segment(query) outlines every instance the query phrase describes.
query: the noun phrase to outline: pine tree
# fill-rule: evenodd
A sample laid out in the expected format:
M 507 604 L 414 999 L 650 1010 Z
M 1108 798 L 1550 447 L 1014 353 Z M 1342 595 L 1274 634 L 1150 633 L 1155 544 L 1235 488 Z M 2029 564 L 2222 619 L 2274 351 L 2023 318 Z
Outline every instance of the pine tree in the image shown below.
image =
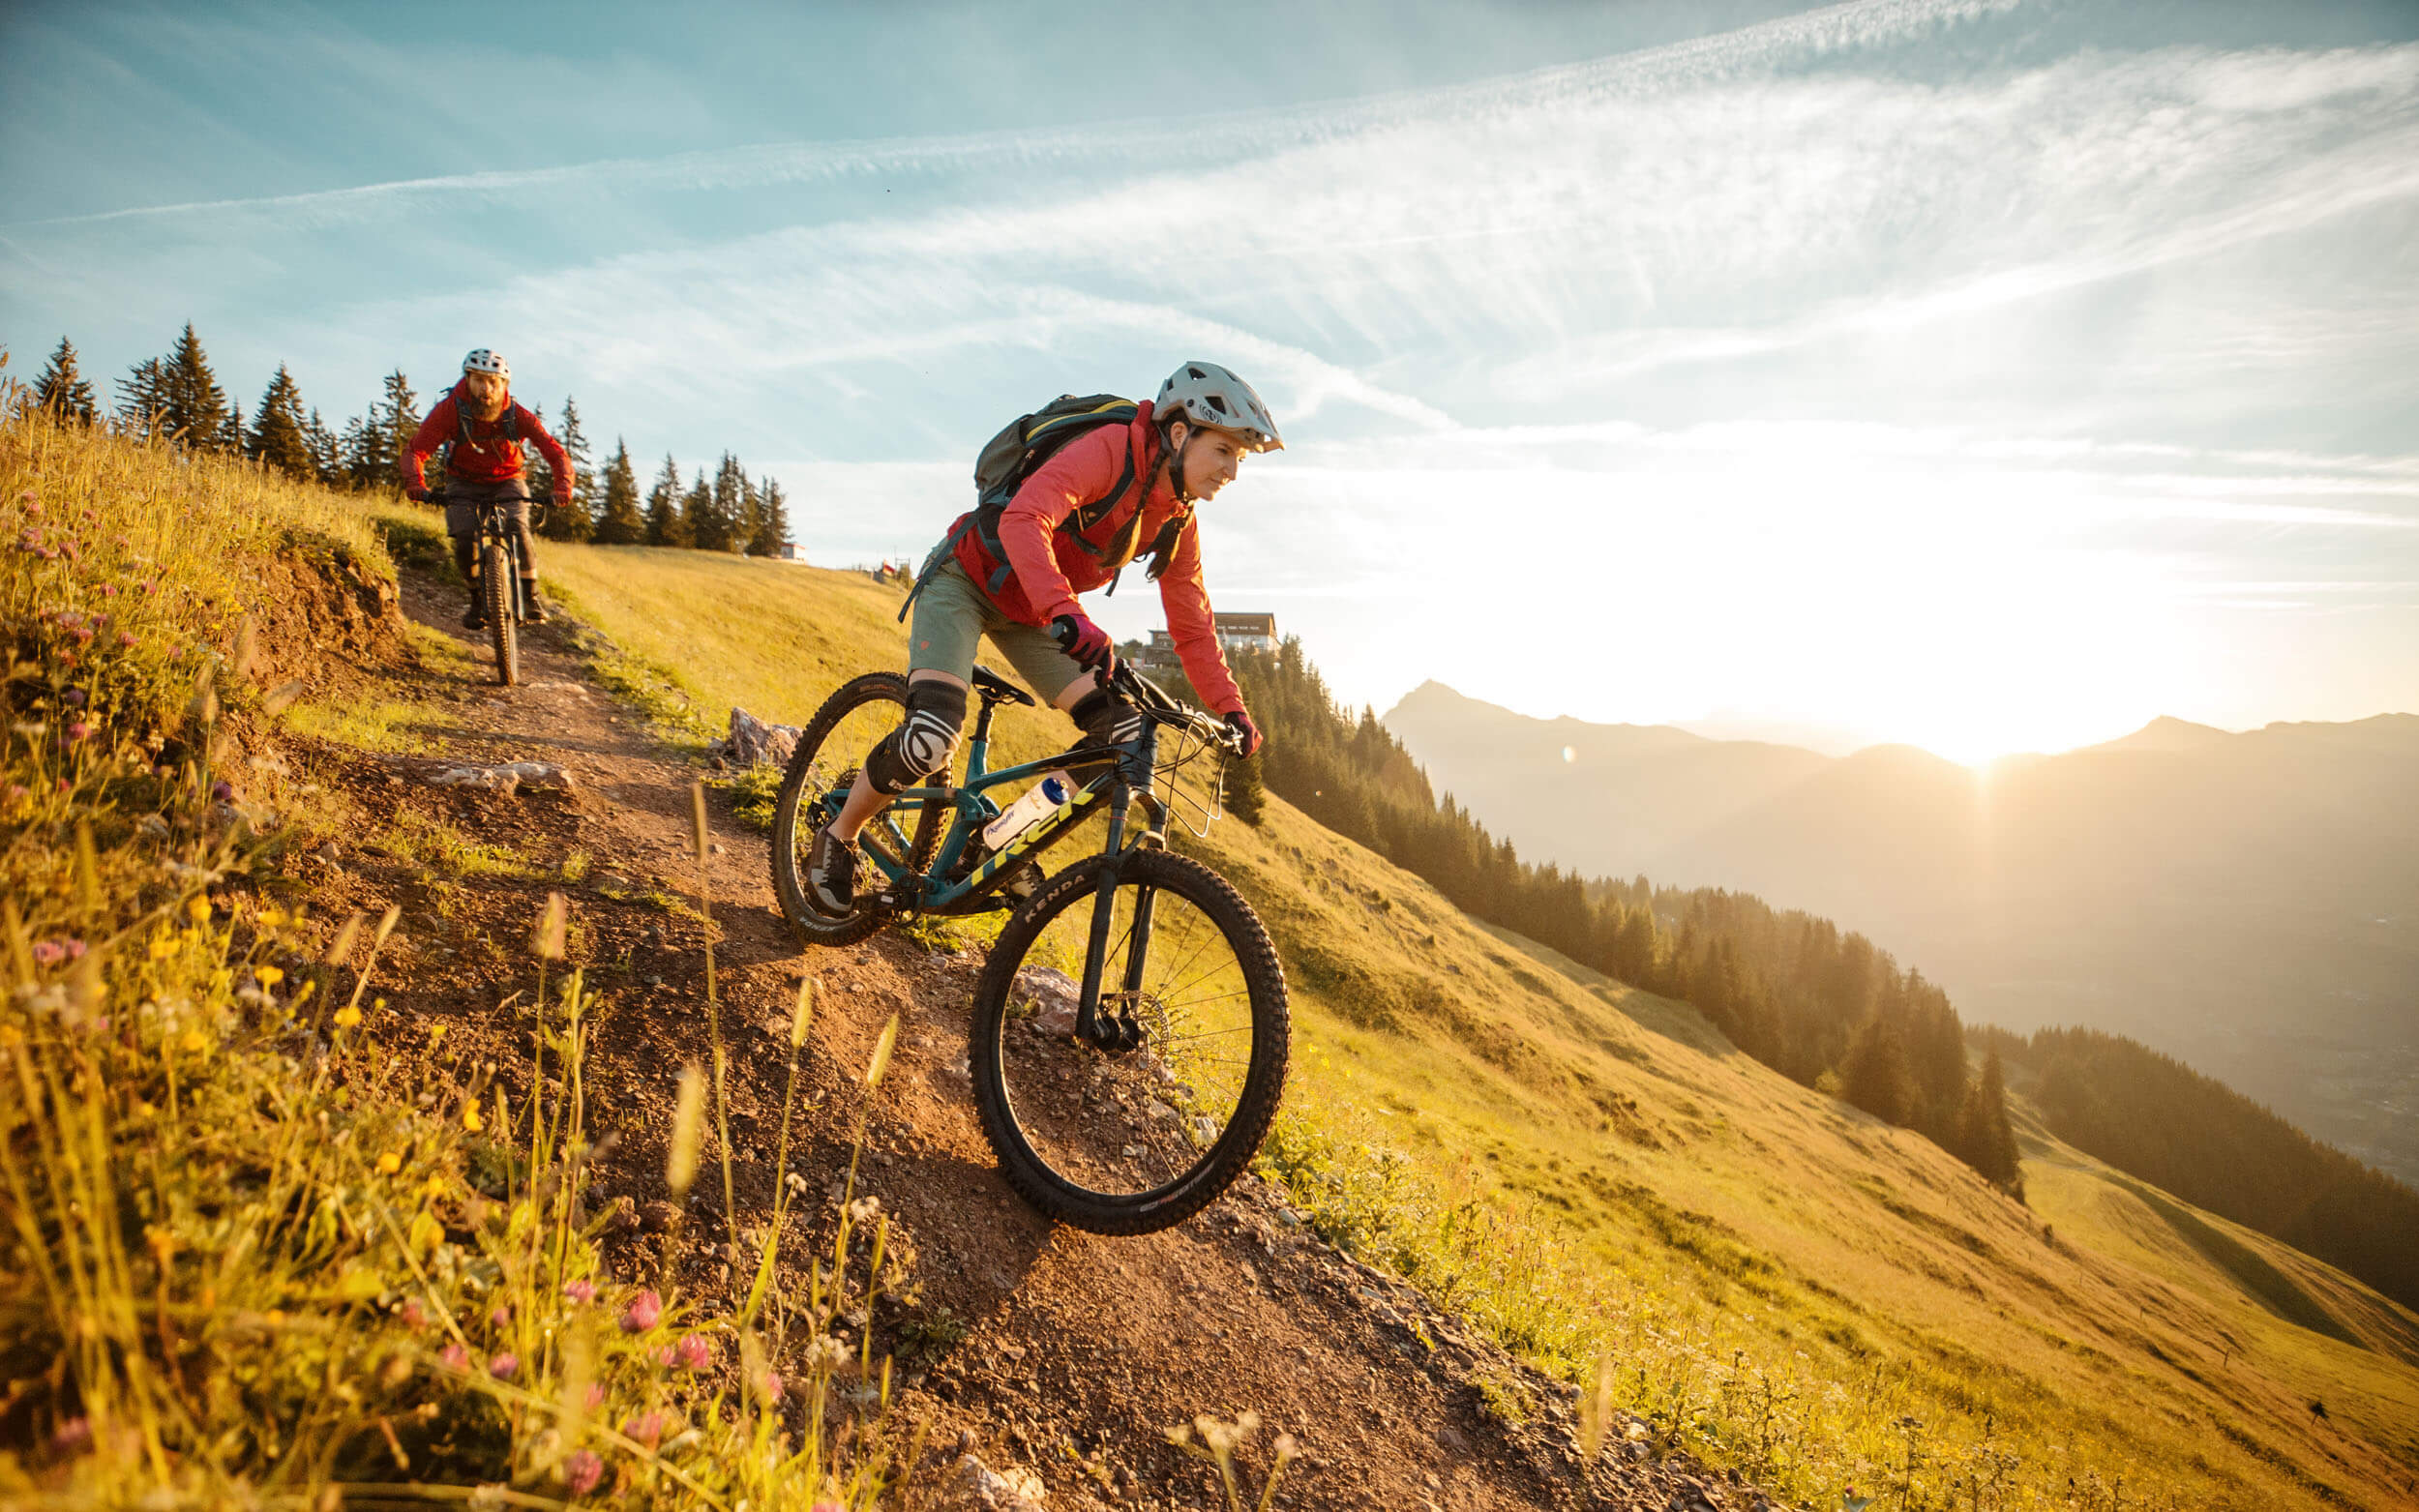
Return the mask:
M 1845 1062 L 1841 1065 L 1842 1096 L 1853 1105 L 1893 1125 L 1904 1125 L 1910 1117 L 1914 1094 L 1905 1050 L 1896 1025 L 1877 1013 L 1867 1018 L 1851 1043 Z
M 173 350 L 161 362 L 163 410 L 162 422 L 167 433 L 189 448 L 197 451 L 240 449 L 240 422 L 210 368 L 194 328 L 189 321 Z M 229 444 L 229 425 L 236 426 L 233 445 Z
M 781 558 L 790 540 L 785 495 L 778 482 L 768 476 L 762 480 L 759 492 L 759 517 L 756 530 L 749 548 L 754 555 Z
M 597 489 L 589 445 L 580 422 L 574 400 L 567 396 L 563 408 L 563 418 L 556 433 L 572 471 L 573 489 L 570 504 L 549 508 L 545 533 L 552 538 L 577 541 L 589 539 L 595 529 Z
M 644 542 L 650 546 L 684 547 L 692 544 L 685 532 L 682 505 L 682 492 L 674 460 L 668 453 L 662 468 L 647 494 Z
M 241 457 L 246 454 L 247 430 L 239 403 L 230 400 L 211 449 L 227 456 Z
M 681 513 L 682 544 L 701 549 L 721 549 L 723 535 L 716 520 L 712 487 L 707 473 L 701 467 L 697 480 L 683 499 Z
M 1986 1178 L 2020 1197 L 2022 1192 L 2019 1155 L 2006 1108 L 2003 1066 L 1997 1050 L 1988 1052 L 1982 1076 L 1969 1089 L 1957 1123 L 1955 1153 Z
M 337 437 L 324 422 L 314 406 L 311 411 L 304 429 L 316 481 L 325 486 L 333 487 L 343 483 L 343 471 L 339 457 Z
M 1257 756 L 1247 759 L 1229 760 L 1225 768 L 1224 806 L 1229 813 L 1255 828 L 1261 826 L 1266 811 L 1266 790 L 1259 759 Z
M 118 380 L 120 421 L 128 428 L 145 438 L 164 435 L 167 428 L 168 379 L 164 363 L 158 357 L 137 363 L 128 377 Z
M 389 490 L 401 487 L 398 469 L 422 420 L 417 404 L 417 398 L 406 375 L 398 368 L 383 380 L 381 400 L 372 408 L 368 423 L 370 445 L 362 460 L 367 464 L 364 485 Z
M 343 481 L 355 489 L 375 487 L 392 470 L 379 467 L 377 459 L 379 436 L 369 416 L 354 416 L 347 420 L 337 444 L 339 463 Z
M 281 364 L 260 400 L 254 424 L 245 439 L 244 454 L 297 480 L 312 480 L 318 474 L 308 429 L 311 423 L 304 413 L 298 387 L 285 365 Z
M 98 419 L 98 404 L 92 385 L 79 371 L 76 353 L 71 342 L 64 335 L 44 371 L 37 376 L 33 390 L 34 404 L 62 421 L 89 425 Z
M 747 508 L 749 483 L 744 469 L 732 454 L 724 453 L 711 483 L 707 512 L 702 516 L 695 533 L 699 548 L 741 552 L 749 546 Z
M 647 538 L 647 523 L 641 512 L 641 502 L 633 467 L 624 443 L 617 436 L 616 449 L 604 469 L 600 511 L 592 538 L 599 545 L 634 545 Z

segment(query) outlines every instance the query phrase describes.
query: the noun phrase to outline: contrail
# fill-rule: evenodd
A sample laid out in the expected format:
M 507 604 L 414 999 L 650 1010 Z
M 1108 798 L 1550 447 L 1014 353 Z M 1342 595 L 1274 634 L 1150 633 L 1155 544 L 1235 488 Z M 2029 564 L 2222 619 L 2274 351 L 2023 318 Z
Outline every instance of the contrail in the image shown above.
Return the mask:
M 504 197 L 560 189 L 708 191 L 819 182 L 913 172 L 1064 168 L 1102 159 L 1218 163 L 1442 118 L 1475 118 L 1547 103 L 1649 96 L 1726 82 L 1831 55 L 1895 43 L 2021 6 L 2028 0 L 1854 0 L 1848 3 L 1683 43 L 1464 84 L 1297 107 L 1063 129 L 845 141 L 771 143 L 647 158 L 604 160 L 553 167 L 434 176 L 288 194 L 171 203 L 12 223 L 18 230 L 240 213 L 287 212 L 325 222 L 347 219 L 399 202 L 442 195 Z

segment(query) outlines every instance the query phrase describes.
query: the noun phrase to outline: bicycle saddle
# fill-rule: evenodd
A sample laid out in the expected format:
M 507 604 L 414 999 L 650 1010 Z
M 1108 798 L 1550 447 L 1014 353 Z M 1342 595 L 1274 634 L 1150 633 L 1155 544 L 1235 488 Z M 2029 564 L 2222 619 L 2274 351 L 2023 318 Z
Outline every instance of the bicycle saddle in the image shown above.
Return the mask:
M 1029 706 L 1037 706 L 1034 697 L 1006 679 L 978 664 L 972 669 L 972 684 L 987 702 L 1008 701 Z

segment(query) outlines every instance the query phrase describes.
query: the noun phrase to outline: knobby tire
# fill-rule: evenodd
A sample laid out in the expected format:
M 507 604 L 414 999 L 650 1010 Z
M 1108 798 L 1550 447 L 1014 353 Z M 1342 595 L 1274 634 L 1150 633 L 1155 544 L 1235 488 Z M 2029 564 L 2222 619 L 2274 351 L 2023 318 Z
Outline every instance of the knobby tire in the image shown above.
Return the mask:
M 500 542 L 491 538 L 483 544 L 480 565 L 485 610 L 495 654 L 498 682 L 507 687 L 518 683 L 517 617 L 512 600 L 510 576 L 511 568 Z
M 1130 1235 L 1164 1230 L 1185 1220 L 1215 1200 L 1245 1171 L 1263 1142 L 1282 1098 L 1290 1038 L 1288 993 L 1280 962 L 1265 928 L 1245 901 L 1222 876 L 1195 860 L 1161 850 L 1131 850 L 1119 859 L 1119 902 L 1122 917 L 1129 890 L 1148 888 L 1187 902 L 1223 935 L 1247 989 L 1252 1043 L 1241 1089 L 1224 1125 L 1194 1166 L 1154 1189 L 1135 1193 L 1094 1191 L 1053 1167 L 1020 1127 L 1004 1063 L 1003 1036 L 1031 1029 L 1015 1014 L 1022 994 L 1017 983 L 1027 956 L 1051 924 L 1074 908 L 1088 918 L 1098 890 L 1103 857 L 1087 858 L 1051 878 L 1002 930 L 977 986 L 971 1029 L 971 1067 L 981 1124 L 1009 1184 L 1034 1207 L 1073 1227 L 1104 1234 Z
M 830 946 L 850 944 L 876 932 L 892 914 L 869 901 L 868 893 L 887 882 L 868 859 L 859 861 L 857 905 L 845 917 L 830 916 L 811 898 L 805 873 L 805 850 L 821 819 L 813 812 L 821 801 L 852 783 L 866 749 L 826 749 L 849 717 L 884 704 L 887 721 L 863 722 L 840 739 L 855 746 L 875 723 L 890 727 L 905 720 L 908 678 L 897 672 L 863 673 L 836 690 L 818 710 L 801 734 L 778 793 L 770 839 L 771 877 L 785 914 L 804 943 Z M 910 814 L 897 807 L 887 812 L 911 830 L 905 856 L 913 871 L 920 873 L 929 863 L 944 829 L 948 813 L 942 804 L 920 804 Z M 866 827 L 870 836 L 881 821 L 880 816 Z

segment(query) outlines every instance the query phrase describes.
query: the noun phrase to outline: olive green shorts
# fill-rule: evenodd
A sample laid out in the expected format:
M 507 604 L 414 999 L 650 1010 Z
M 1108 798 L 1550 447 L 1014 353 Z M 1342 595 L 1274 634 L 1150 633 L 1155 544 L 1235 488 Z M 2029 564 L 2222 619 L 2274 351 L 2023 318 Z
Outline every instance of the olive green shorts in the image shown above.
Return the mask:
M 954 558 L 935 572 L 915 597 L 911 614 L 909 670 L 935 670 L 969 681 L 985 635 L 1045 706 L 1051 704 L 1085 672 L 1045 631 L 1008 619 L 983 593 Z

